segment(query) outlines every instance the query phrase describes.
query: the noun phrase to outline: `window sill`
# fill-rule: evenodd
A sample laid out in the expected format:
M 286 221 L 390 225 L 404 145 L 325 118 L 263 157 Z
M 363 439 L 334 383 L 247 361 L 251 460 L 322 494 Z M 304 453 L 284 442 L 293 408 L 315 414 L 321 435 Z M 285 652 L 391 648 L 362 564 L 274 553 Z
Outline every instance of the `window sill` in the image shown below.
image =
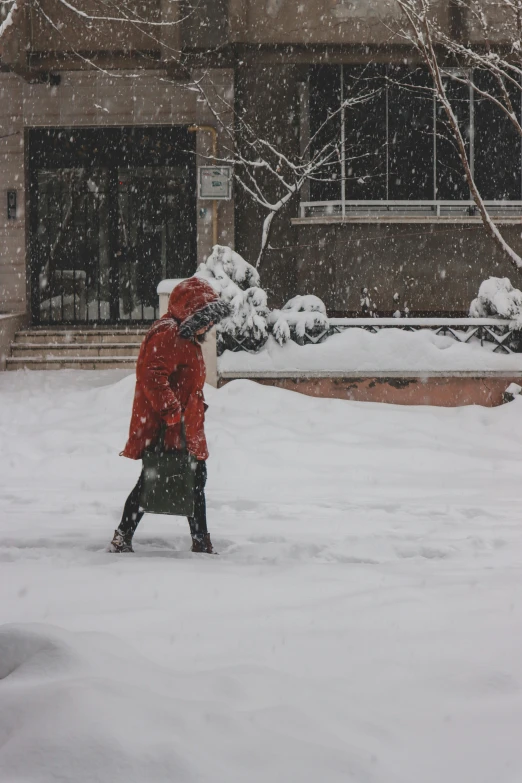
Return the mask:
M 296 226 L 303 225 L 361 224 L 433 224 L 444 225 L 448 224 L 455 225 L 482 224 L 481 216 L 465 216 L 405 215 L 357 215 L 333 216 L 296 217 L 291 219 L 291 224 Z M 522 215 L 515 216 L 492 216 L 493 222 L 497 225 L 522 224 Z

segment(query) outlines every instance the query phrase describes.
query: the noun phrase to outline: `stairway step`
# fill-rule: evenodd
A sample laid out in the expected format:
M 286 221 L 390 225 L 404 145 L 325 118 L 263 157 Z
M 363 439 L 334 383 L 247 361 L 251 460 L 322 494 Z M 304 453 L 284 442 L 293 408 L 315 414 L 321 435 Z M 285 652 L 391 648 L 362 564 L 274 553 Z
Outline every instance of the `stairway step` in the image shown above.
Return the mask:
M 116 343 L 141 342 L 147 331 L 146 329 L 138 329 L 130 330 L 120 329 L 64 330 L 28 329 L 17 332 L 15 336 L 15 344 L 21 344 L 50 343 L 66 345 L 80 343 Z
M 137 327 L 119 328 L 121 327 L 79 328 L 64 327 L 58 328 L 51 328 L 32 327 L 20 330 L 17 334 L 67 334 L 71 335 L 94 334 L 144 334 L 148 331 L 148 327 Z
M 125 369 L 134 370 L 143 338 L 148 331 L 148 327 L 132 327 L 74 328 L 68 327 L 46 328 L 34 327 L 21 330 L 17 333 L 11 347 L 11 355 L 6 362 L 6 369 L 15 370 L 24 368 L 38 370 L 81 369 Z
M 33 357 L 29 356 L 24 358 L 14 357 L 8 357 L 6 360 L 6 369 L 11 371 L 23 369 L 40 370 L 57 370 L 66 369 L 89 370 L 112 369 L 127 369 L 131 370 L 135 369 L 136 363 L 136 358 L 132 356 L 112 357 L 47 357 Z
M 121 357 L 130 356 L 137 357 L 142 343 L 121 343 L 72 343 L 68 344 L 62 343 L 14 343 L 11 347 L 11 353 L 13 357 L 39 356 L 44 358 L 51 357 L 75 357 L 80 358 L 85 357 L 108 356 Z

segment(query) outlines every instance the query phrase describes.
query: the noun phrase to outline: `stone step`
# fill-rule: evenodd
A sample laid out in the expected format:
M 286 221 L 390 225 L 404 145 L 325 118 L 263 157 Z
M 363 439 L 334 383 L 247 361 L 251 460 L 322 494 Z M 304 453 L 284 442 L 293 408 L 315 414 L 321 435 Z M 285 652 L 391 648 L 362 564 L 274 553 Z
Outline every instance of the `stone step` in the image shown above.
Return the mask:
M 8 357 L 6 361 L 6 370 L 11 371 L 24 369 L 37 370 L 60 370 L 65 369 L 88 370 L 115 369 L 122 369 L 135 370 L 136 360 L 134 356 L 108 357 L 53 357 L 49 358 L 27 356 L 29 357 Z
M 24 368 L 37 370 L 80 369 L 134 369 L 142 340 L 147 331 L 146 327 L 82 328 L 41 328 L 36 327 L 18 331 L 11 346 L 11 354 L 6 363 L 6 369 L 15 370 Z
M 16 345 L 23 344 L 57 344 L 112 343 L 118 343 L 141 342 L 148 329 L 141 328 L 115 329 L 36 329 L 17 331 L 14 342 Z
M 101 343 L 88 342 L 84 343 L 13 343 L 11 347 L 11 358 L 38 357 L 43 359 L 54 358 L 75 358 L 79 359 L 87 357 L 137 357 L 140 349 L 141 342 L 129 342 Z

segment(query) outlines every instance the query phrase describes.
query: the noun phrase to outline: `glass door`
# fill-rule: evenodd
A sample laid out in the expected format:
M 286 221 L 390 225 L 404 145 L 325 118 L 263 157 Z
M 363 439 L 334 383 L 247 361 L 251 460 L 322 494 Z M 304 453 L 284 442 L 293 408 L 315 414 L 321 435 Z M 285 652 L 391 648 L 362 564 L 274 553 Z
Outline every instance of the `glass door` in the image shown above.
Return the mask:
M 30 191 L 31 251 L 31 291 L 33 324 L 67 324 L 149 322 L 158 317 L 157 284 L 166 277 L 180 278 L 192 275 L 196 268 L 196 213 L 194 156 L 189 153 L 193 135 L 174 128 L 30 130 L 31 187 Z
M 110 320 L 109 295 L 111 272 L 108 223 L 108 170 L 102 169 L 69 168 L 54 170 L 41 169 L 37 174 L 38 196 L 36 215 L 37 228 L 33 243 L 33 278 L 37 279 L 39 298 L 39 321 L 44 324 Z M 36 274 L 34 268 L 35 260 L 37 264 Z
M 124 320 L 150 320 L 157 317 L 157 285 L 163 279 L 170 277 L 182 277 L 192 275 L 191 258 L 183 232 L 187 199 L 186 187 L 182 167 L 135 167 L 118 170 L 118 247 L 116 252 L 119 295 L 119 319 Z

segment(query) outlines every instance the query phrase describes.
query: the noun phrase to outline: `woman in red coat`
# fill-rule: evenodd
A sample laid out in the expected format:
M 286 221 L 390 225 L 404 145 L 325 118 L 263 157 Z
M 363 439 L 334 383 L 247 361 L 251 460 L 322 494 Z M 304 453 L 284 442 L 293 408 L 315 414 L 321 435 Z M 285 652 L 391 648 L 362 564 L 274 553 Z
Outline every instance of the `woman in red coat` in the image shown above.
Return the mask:
M 137 360 L 135 393 L 128 441 L 121 455 L 134 459 L 141 459 L 144 451 L 156 442 L 163 424 L 167 427 L 164 439 L 165 448 L 169 450 L 182 449 L 181 420 L 183 415 L 187 448 L 198 460 L 196 475 L 196 497 L 194 517 L 189 518 L 193 552 L 213 553 L 212 545 L 207 528 L 205 496 L 207 445 L 204 430 L 205 407 L 203 392 L 205 369 L 201 346 L 208 331 L 230 313 L 230 308 L 204 280 L 194 277 L 177 285 L 171 294 L 167 313 L 151 327 L 144 339 Z M 144 513 L 140 506 L 140 501 L 143 473 L 127 499 L 120 524 L 114 535 L 109 548 L 111 552 L 133 552 L 132 537 Z

